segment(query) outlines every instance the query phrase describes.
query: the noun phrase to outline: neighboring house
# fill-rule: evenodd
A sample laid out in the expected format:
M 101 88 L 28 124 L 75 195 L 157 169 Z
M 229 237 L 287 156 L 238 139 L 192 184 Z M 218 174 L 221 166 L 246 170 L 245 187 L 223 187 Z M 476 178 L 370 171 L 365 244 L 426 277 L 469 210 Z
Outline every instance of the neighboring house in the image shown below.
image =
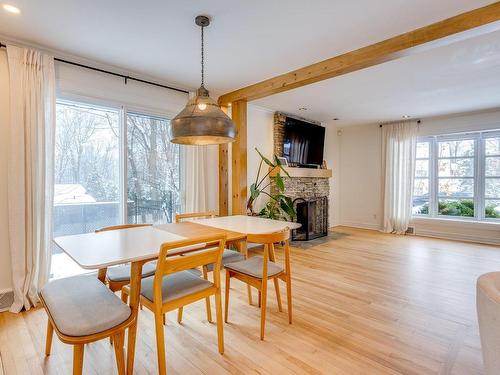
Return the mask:
M 55 184 L 54 191 L 54 205 L 78 204 L 87 203 L 95 203 L 96 199 L 87 193 L 85 188 L 80 184 Z

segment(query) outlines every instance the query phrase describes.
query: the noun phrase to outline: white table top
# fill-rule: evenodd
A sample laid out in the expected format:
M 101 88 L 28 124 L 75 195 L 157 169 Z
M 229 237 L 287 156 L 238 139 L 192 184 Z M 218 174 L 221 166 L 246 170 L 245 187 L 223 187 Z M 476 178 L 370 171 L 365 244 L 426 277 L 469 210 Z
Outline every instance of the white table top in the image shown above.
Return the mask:
M 81 267 L 85 269 L 97 269 L 130 262 L 153 258 L 158 256 L 161 244 L 185 239 L 186 238 L 152 226 L 116 230 L 58 237 L 54 239 L 55 243 Z M 201 246 L 194 246 L 193 248 L 197 248 Z
M 137 261 L 156 258 L 158 255 L 161 244 L 186 239 L 185 237 L 169 232 L 160 225 L 124 229 L 58 237 L 54 239 L 55 243 L 81 267 L 85 269 L 96 269 Z M 220 229 L 246 234 L 262 234 L 276 232 L 286 228 L 297 229 L 301 224 L 242 215 L 236 215 L 209 219 L 192 220 L 196 223 Z M 185 249 L 196 249 L 205 245 L 201 244 L 189 247 Z
M 201 224 L 225 230 L 248 234 L 266 234 L 276 232 L 284 229 L 287 227 L 291 229 L 298 229 L 302 224 L 292 222 L 280 221 L 259 217 L 243 215 L 235 215 L 233 216 L 227 216 L 203 219 L 193 220 L 191 221 Z

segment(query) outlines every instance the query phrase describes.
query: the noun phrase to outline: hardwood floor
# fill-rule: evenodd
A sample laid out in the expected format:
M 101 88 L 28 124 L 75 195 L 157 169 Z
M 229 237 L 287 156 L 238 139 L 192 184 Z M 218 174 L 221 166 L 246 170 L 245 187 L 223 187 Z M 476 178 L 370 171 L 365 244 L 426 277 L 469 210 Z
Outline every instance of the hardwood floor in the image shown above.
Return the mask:
M 207 323 L 204 302 L 185 307 L 183 325 L 177 324 L 175 311 L 168 315 L 165 339 L 169 374 L 461 374 L 479 374 L 483 372 L 475 307 L 475 281 L 480 274 L 500 269 L 500 251 L 498 247 L 417 237 L 387 235 L 372 231 L 338 227 L 335 231 L 351 234 L 308 249 L 292 248 L 292 277 L 294 309 L 294 324 L 289 326 L 286 311 L 279 313 L 273 290 L 269 294 L 265 342 L 259 339 L 259 308 L 247 304 L 246 286 L 234 279 L 231 286 L 230 322 L 224 326 L 225 355 L 218 355 L 216 325 Z M 44 358 L 46 315 L 41 308 L 18 315 L 0 313 L 0 350 L 5 374 L 71 374 L 72 348 L 54 338 L 52 356 Z M 153 315 L 146 309 L 140 313 L 135 368 L 137 374 L 156 374 L 157 370 Z M 113 349 L 106 340 L 86 346 L 84 374 L 116 374 Z M 283 253 L 278 247 L 277 256 Z

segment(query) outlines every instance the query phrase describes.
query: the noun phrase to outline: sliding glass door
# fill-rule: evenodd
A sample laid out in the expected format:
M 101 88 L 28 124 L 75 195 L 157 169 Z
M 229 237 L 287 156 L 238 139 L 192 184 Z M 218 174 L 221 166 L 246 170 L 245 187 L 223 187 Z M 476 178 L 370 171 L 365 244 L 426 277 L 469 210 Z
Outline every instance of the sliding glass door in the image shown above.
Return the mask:
M 172 222 L 180 209 L 179 184 L 180 180 L 179 155 L 179 146 L 170 142 L 168 129 L 170 121 L 163 118 L 134 113 L 127 113 L 127 171 L 127 222 L 132 223 L 159 223 Z
M 77 234 L 90 232 L 104 226 L 115 225 L 120 222 L 119 187 L 120 156 L 119 137 L 119 112 L 112 109 L 73 103 L 61 102 L 57 104 L 55 155 L 54 219 L 54 236 Z
M 54 237 L 92 232 L 99 228 L 125 223 L 164 223 L 171 222 L 180 210 L 180 189 L 179 146 L 171 143 L 168 129 L 170 122 L 167 118 L 136 112 L 128 112 L 126 107 L 115 108 L 77 102 L 57 101 L 56 131 L 54 213 Z M 57 278 L 83 272 L 58 249 L 54 247 L 51 271 L 51 276 Z

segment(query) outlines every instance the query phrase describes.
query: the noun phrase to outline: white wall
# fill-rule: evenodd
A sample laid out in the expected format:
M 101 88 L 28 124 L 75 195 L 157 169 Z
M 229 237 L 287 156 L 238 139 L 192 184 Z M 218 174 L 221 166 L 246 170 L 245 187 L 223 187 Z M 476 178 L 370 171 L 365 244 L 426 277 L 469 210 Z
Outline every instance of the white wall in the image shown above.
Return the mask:
M 344 127 L 339 138 L 340 158 L 338 176 L 340 183 L 340 195 L 339 199 L 340 213 L 340 225 L 352 226 L 373 229 L 381 229 L 383 219 L 383 208 L 382 189 L 381 130 L 378 124 Z M 439 219 L 414 219 L 411 225 L 415 226 L 417 234 L 446 238 L 500 244 L 500 225 L 489 223 L 466 223 L 457 220 Z M 500 110 L 423 119 L 419 131 L 420 136 L 484 130 L 500 128 Z
M 382 194 L 381 187 L 382 183 L 381 176 L 382 171 L 381 160 L 381 133 L 378 125 L 364 125 L 362 126 L 349 127 L 341 130 L 341 135 L 338 136 L 340 145 L 340 158 L 338 176 L 339 184 L 339 197 L 338 201 L 340 218 L 339 222 L 344 225 L 374 229 L 379 229 L 382 216 Z
M 337 133 L 338 130 L 334 123 L 330 123 L 326 125 L 324 152 L 324 159 L 326 160 L 328 168 L 332 169 L 333 176 L 330 180 L 329 215 L 329 221 L 330 227 L 335 226 L 340 224 L 340 185 L 339 181 L 340 171 L 341 149 L 340 138 Z
M 11 279 L 10 254 L 9 246 L 8 223 L 7 174 L 7 153 L 9 134 L 8 125 L 10 109 L 9 92 L 9 74 L 7 60 L 7 55 L 5 50 L 0 50 L 0 176 L 2 176 L 0 179 L 0 292 L 12 288 Z
M 124 104 L 131 108 L 135 108 L 141 110 L 147 110 L 151 112 L 171 117 L 176 115 L 184 106 L 189 95 L 183 93 L 169 90 L 133 81 L 129 81 L 125 84 L 124 79 L 107 74 L 93 71 L 62 63 L 56 62 L 56 67 L 57 93 L 58 97 L 62 97 L 81 100 L 87 98 L 93 102 L 97 99 L 108 105 L 116 105 Z
M 247 174 L 248 196 L 250 196 L 249 187 L 255 180 L 261 158 L 255 150 L 256 147 L 266 158 L 272 158 L 273 154 L 273 134 L 274 112 L 270 110 L 249 104 L 247 112 Z M 264 206 L 268 199 L 266 195 L 261 195 L 256 201 L 254 205 L 254 211 L 257 212 Z M 263 164 L 260 176 L 263 176 L 268 170 L 267 164 Z M 268 187 L 267 191 L 270 192 Z

